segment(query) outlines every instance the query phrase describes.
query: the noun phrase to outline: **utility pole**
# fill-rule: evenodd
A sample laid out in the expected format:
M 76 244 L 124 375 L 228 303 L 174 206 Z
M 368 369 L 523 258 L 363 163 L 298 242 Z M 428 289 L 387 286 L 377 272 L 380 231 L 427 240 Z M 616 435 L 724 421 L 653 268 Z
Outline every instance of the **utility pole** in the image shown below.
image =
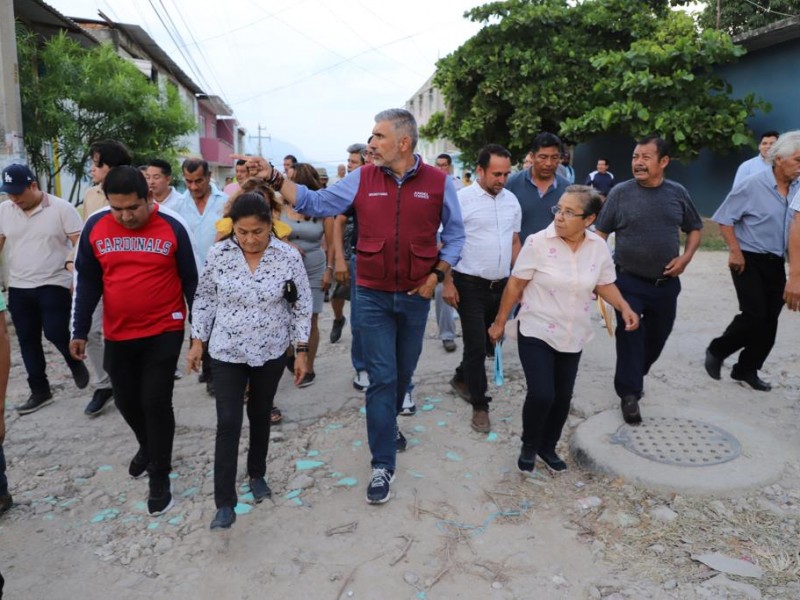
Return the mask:
M 25 161 L 20 93 L 19 86 L 19 73 L 16 43 L 15 18 L 13 0 L 0 0 L 0 58 L 0 105 L 0 170 L 12 163 Z
M 267 127 L 262 127 L 259 122 L 257 129 L 259 135 L 255 136 L 248 136 L 251 140 L 255 138 L 257 141 L 257 150 L 258 156 L 262 157 L 263 156 L 261 140 L 264 139 L 271 141 L 271 136 L 267 135 L 261 136 L 262 128 L 265 132 Z

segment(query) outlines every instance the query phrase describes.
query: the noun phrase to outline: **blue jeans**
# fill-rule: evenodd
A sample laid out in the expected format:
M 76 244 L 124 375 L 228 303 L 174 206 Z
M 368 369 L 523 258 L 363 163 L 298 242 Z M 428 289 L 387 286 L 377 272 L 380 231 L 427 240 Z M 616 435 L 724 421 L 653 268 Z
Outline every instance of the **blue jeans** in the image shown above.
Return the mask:
M 8 483 L 6 475 L 6 463 L 2 444 L 0 444 L 0 496 L 6 495 L 8 492 Z
M 383 292 L 356 285 L 356 292 L 360 322 L 363 328 L 362 345 L 366 367 L 370 380 L 366 393 L 367 430 L 373 468 L 395 469 L 397 422 L 397 416 L 401 409 L 403 398 L 408 388 L 422 349 L 425 328 L 431 303 L 418 295 L 409 295 L 405 292 Z
M 439 339 L 443 341 L 454 341 L 456 332 L 455 325 L 455 318 L 456 312 L 454 308 L 446 304 L 442 297 L 443 286 L 440 283 L 435 290 L 435 309 L 439 335 Z
M 350 309 L 351 347 L 351 360 L 353 367 L 356 371 L 365 371 L 366 367 L 364 359 L 361 338 L 361 320 L 358 308 L 358 301 L 356 291 L 355 275 L 356 267 L 356 256 L 354 252 L 349 262 L 349 271 L 351 284 Z
M 49 381 L 46 374 L 46 363 L 42 343 L 42 333 L 60 351 L 71 371 L 82 363 L 69 355 L 71 296 L 69 289 L 55 285 L 46 285 L 34 288 L 9 288 L 8 305 L 17 334 L 21 353 L 28 377 L 28 384 L 33 394 L 43 396 L 51 394 Z

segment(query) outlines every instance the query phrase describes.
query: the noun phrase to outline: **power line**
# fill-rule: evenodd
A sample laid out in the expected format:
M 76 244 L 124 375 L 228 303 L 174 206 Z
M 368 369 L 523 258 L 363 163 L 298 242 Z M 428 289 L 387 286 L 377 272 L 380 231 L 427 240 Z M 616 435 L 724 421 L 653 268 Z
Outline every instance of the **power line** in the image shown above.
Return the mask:
M 760 10 L 764 12 L 786 17 L 794 17 L 799 15 L 788 14 L 777 11 L 770 8 L 762 6 L 751 0 L 744 0 L 748 3 Z
M 217 78 L 214 70 L 211 66 L 201 46 L 197 42 L 191 29 L 183 16 L 183 12 L 175 6 L 176 10 L 188 33 L 194 43 L 201 58 L 206 65 L 211 76 L 217 86 L 218 93 L 220 97 L 224 98 L 222 91 L 224 89 Z M 167 10 L 164 5 L 163 0 L 159 0 L 165 10 Z
M 308 75 L 295 80 L 286 84 L 280 85 L 250 97 L 233 102 L 234 105 L 244 104 L 281 90 L 289 88 L 336 68 L 358 57 L 373 51 L 373 49 L 368 49 L 357 53 L 334 64 L 313 72 Z M 411 35 L 405 36 L 376 47 L 382 48 L 406 41 L 414 38 L 438 27 L 439 26 L 435 25 L 434 26 L 421 30 Z M 400 87 L 394 80 L 389 82 Z
M 262 7 L 256 4 L 251 1 L 252 4 L 264 12 L 272 15 L 274 19 L 285 27 L 290 29 L 298 35 L 314 43 L 330 53 L 341 58 L 345 59 L 344 62 L 351 61 L 341 54 L 325 45 L 304 32 L 284 20 L 277 17 L 277 13 L 271 13 Z M 356 63 L 352 63 L 358 68 L 375 77 L 391 83 L 395 83 L 388 79 Z
M 175 36 L 157 9 L 154 3 L 154 0 L 148 0 L 148 2 L 170 38 L 178 51 L 184 59 L 186 65 L 197 79 L 205 88 L 210 89 L 210 88 L 204 78 L 195 65 L 187 56 L 179 45 Z
M 400 65 L 416 75 L 420 77 L 427 77 L 406 64 L 383 52 L 374 46 L 362 36 L 360 32 L 352 27 L 347 21 L 340 18 L 327 4 L 323 3 L 322 5 L 337 21 L 341 23 L 355 35 L 359 39 L 362 41 L 373 51 Z

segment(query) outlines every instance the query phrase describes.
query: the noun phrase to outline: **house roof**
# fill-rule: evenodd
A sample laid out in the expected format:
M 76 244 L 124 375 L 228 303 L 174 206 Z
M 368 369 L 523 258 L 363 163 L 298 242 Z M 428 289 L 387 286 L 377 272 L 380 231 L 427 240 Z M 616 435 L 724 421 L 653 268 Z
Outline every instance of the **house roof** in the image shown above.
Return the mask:
M 233 111 L 225 102 L 221 97 L 214 95 L 207 95 L 203 94 L 203 95 L 198 96 L 198 101 L 202 104 L 206 105 L 217 117 L 229 117 L 234 115 Z
M 734 37 L 734 42 L 743 46 L 749 51 L 759 50 L 800 38 L 800 16 L 796 16 L 781 20 L 760 28 L 752 30 Z
M 69 37 L 85 47 L 95 46 L 100 43 L 93 35 L 82 28 L 73 20 L 65 16 L 58 11 L 41 0 L 13 0 L 14 16 L 27 24 L 32 30 L 47 37 L 55 35 L 62 31 L 66 32 Z
M 183 86 L 194 94 L 202 94 L 203 90 L 181 69 L 145 30 L 138 25 L 119 23 L 109 20 L 95 20 L 74 18 L 75 22 L 90 29 L 94 28 L 115 29 L 119 30 L 141 47 L 143 51 L 147 53 L 147 57 L 159 64 L 166 72 L 170 74 Z

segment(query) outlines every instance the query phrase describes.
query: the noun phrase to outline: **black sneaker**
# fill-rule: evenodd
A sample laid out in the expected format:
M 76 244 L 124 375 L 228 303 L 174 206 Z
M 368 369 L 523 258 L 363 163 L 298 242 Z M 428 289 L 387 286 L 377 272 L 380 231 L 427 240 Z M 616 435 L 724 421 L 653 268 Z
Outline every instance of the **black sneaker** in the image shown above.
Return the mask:
M 131 461 L 129 465 L 129 475 L 135 479 L 143 475 L 146 471 L 148 460 L 144 450 L 140 447 L 136 454 Z
M 381 504 L 387 502 L 390 497 L 390 485 L 394 480 L 394 472 L 384 468 L 373 468 L 370 482 L 367 491 L 367 502 L 371 504 Z
M 167 476 L 162 476 L 158 477 L 151 477 L 149 483 L 148 512 L 150 516 L 158 516 L 165 513 L 174 505 L 174 501 L 171 490 L 171 482 Z
M 639 408 L 639 398 L 635 395 L 627 395 L 621 398 L 621 412 L 626 423 L 634 425 L 641 424 L 642 420 Z
M 106 405 L 113 395 L 112 389 L 97 389 L 94 393 L 92 399 L 86 407 L 84 411 L 85 414 L 93 417 L 98 415 L 102 412 Z
M 85 364 L 81 361 L 72 369 L 72 373 L 73 379 L 76 385 L 80 389 L 85 389 L 88 385 L 90 381 L 90 375 L 88 370 Z
M 258 478 L 251 478 L 249 482 L 250 489 L 256 503 L 261 503 L 264 499 L 272 498 L 272 492 L 263 476 Z
M 230 507 L 220 507 L 218 510 L 210 526 L 210 530 L 223 529 L 229 529 L 236 520 L 236 514 L 234 508 Z
M 343 316 L 340 320 L 334 319 L 332 328 L 330 334 L 330 342 L 335 343 L 339 341 L 341 337 L 343 330 L 344 326 L 346 323 L 346 317 Z
M 731 371 L 731 378 L 740 382 L 745 383 L 755 390 L 760 391 L 767 392 L 771 390 L 771 384 L 761 379 L 756 372 L 739 372 L 735 366 Z
M 564 473 L 567 469 L 567 464 L 557 455 L 555 451 L 541 451 L 537 453 L 550 471 L 554 473 Z
M 412 416 L 416 414 L 416 406 L 410 392 L 406 392 L 400 413 L 401 416 Z
M 704 365 L 706 371 L 710 377 L 716 380 L 721 380 L 721 368 L 724 361 L 713 354 L 710 349 L 706 349 Z
M 313 385 L 315 378 L 315 373 L 311 372 L 306 374 L 297 387 L 300 388 L 304 388 Z
M 12 507 L 13 503 L 12 497 L 8 492 L 0 497 L 0 515 L 6 512 Z
M 53 403 L 52 394 L 50 391 L 45 394 L 31 394 L 26 402 L 16 407 L 17 412 L 21 415 L 32 413 L 48 405 Z
M 536 450 L 531 446 L 523 444 L 517 462 L 518 470 L 525 475 L 532 475 L 535 467 L 536 454 Z
M 407 440 L 400 430 L 398 428 L 396 439 L 396 452 L 402 452 L 406 451 L 407 447 Z
M 207 393 L 209 396 L 214 397 L 215 395 L 215 388 L 213 380 L 209 379 L 206 379 L 206 389 Z

